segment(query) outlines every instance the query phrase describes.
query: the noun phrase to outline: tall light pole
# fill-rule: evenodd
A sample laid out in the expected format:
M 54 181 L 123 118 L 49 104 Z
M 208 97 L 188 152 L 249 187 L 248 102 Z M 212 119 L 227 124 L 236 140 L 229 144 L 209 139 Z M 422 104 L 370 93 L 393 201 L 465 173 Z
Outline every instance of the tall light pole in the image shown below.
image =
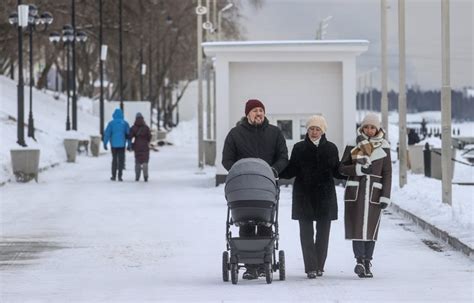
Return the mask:
M 72 54 L 72 127 L 73 131 L 78 129 L 77 116 L 77 106 L 76 83 L 76 61 L 75 44 L 76 40 L 75 38 L 71 40 Z M 71 8 L 72 18 L 71 23 L 74 37 L 76 37 L 77 33 L 76 34 L 75 17 L 75 0 L 72 0 L 72 10 Z
M 220 41 L 222 38 L 221 30 L 222 30 L 221 24 L 222 20 L 222 15 L 224 12 L 232 7 L 233 7 L 233 3 L 228 3 L 227 5 L 218 12 L 217 29 L 217 39 Z
M 442 199 L 443 203 L 452 204 L 452 197 L 451 154 L 451 96 L 450 73 L 450 11 L 449 0 L 442 0 L 441 6 L 442 12 L 442 83 L 441 111 L 442 115 Z
M 388 138 L 388 101 L 387 78 L 387 5 L 386 0 L 381 0 L 381 107 L 382 125 L 384 129 L 386 134 L 386 138 Z
M 149 28 L 149 33 L 148 38 L 149 36 L 148 49 L 148 64 L 149 68 L 148 75 L 148 99 L 150 103 L 150 128 L 152 127 L 153 117 L 153 93 L 152 76 L 153 66 L 152 55 L 153 37 L 155 36 L 153 33 L 153 29 L 155 28 L 153 23 L 154 19 L 153 15 L 151 11 L 152 11 L 156 3 L 152 2 L 152 6 L 153 6 L 148 13 L 149 18 L 148 22 Z M 158 129 L 158 123 L 157 125 L 157 131 Z
M 399 116 L 399 186 L 402 187 L 407 184 L 407 149 L 406 112 L 406 105 L 405 70 L 406 61 L 405 63 L 405 0 L 399 0 L 398 15 L 399 19 L 398 23 L 399 31 L 399 94 L 398 98 Z
M 63 25 L 62 36 L 58 33 L 54 32 L 50 34 L 49 39 L 52 43 L 56 45 L 62 40 L 63 44 L 66 49 L 66 93 L 67 97 L 66 108 L 66 126 L 65 128 L 67 132 L 71 129 L 70 122 L 69 110 L 70 106 L 70 78 L 69 80 L 70 72 L 70 56 L 69 47 L 71 43 L 74 38 L 72 27 L 71 25 Z
M 85 43 L 87 39 L 87 36 L 84 32 L 80 31 L 75 34 L 72 26 L 68 24 L 63 26 L 62 33 L 62 37 L 59 33 L 53 32 L 49 35 L 49 40 L 55 45 L 59 43 L 62 39 L 63 44 L 66 49 L 66 89 L 67 93 L 66 122 L 66 130 L 68 131 L 71 129 L 69 116 L 70 108 L 69 103 L 70 98 L 71 80 L 69 79 L 70 73 L 70 50 L 74 41 Z
M 34 5 L 29 5 L 28 29 L 29 37 L 29 74 L 30 78 L 29 85 L 29 106 L 28 129 L 28 136 L 35 140 L 36 140 L 34 134 L 35 132 L 33 114 L 33 92 L 32 92 L 34 84 L 33 59 L 33 33 L 36 29 L 36 25 L 41 24 L 45 24 L 44 30 L 46 30 L 48 25 L 52 24 L 53 18 L 49 12 L 45 12 L 38 17 L 38 8 Z
M 205 63 L 205 68 L 204 66 L 205 71 L 206 85 L 206 135 L 207 139 L 211 139 L 211 94 L 210 71 L 211 73 L 210 67 L 211 63 L 209 59 L 210 58 L 206 58 Z M 210 41 L 210 35 L 213 30 L 215 26 L 210 20 L 210 0 L 206 0 L 206 6 L 207 10 L 206 15 L 206 21 L 203 25 L 203 28 L 206 32 L 206 41 Z
M 104 68 L 103 63 L 106 59 L 106 52 L 107 46 L 104 51 L 103 38 L 103 0 L 99 0 L 99 44 L 101 48 L 99 60 L 100 78 L 100 91 L 99 106 L 100 122 L 99 127 L 101 136 L 103 136 L 104 128 L 104 99 L 103 80 L 103 76 Z
M 143 41 L 142 43 L 143 38 L 141 38 L 140 41 L 141 41 L 140 44 L 140 100 L 143 101 L 144 99 L 144 77 L 146 74 L 146 65 L 144 64 L 143 51 Z
M 199 168 L 204 168 L 204 160 L 203 137 L 203 98 L 202 89 L 203 91 L 202 82 L 202 45 L 201 47 L 202 39 L 202 27 L 203 23 L 202 20 L 202 16 L 207 13 L 207 8 L 202 5 L 202 0 L 198 0 L 198 6 L 196 7 L 197 21 L 197 65 L 198 87 L 198 104 L 197 108 L 198 112 L 198 164 Z
M 17 12 L 10 14 L 9 19 L 10 24 L 17 26 L 18 40 L 18 73 L 17 96 L 17 143 L 21 146 L 26 147 L 24 135 L 24 89 L 23 66 L 23 43 L 22 28 L 28 27 L 28 15 L 29 9 L 28 5 L 22 5 L 22 0 L 17 0 Z
M 120 107 L 122 111 L 124 110 L 123 97 L 123 65 L 122 46 L 123 48 L 122 41 L 122 0 L 119 0 L 119 82 L 120 102 Z

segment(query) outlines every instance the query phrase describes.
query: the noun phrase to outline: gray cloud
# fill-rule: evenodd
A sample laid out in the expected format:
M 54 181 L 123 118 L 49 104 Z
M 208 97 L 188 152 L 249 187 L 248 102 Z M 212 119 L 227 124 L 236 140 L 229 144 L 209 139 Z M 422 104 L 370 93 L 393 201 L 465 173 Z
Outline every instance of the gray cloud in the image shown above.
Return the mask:
M 243 7 L 242 11 L 246 40 L 314 40 L 319 21 L 328 16 L 332 15 L 325 39 L 366 39 L 370 41 L 369 50 L 358 59 L 358 72 L 362 73 L 373 68 L 379 69 L 374 75 L 374 83 L 379 87 L 380 47 L 380 0 L 374 0 L 271 0 L 265 0 L 263 6 L 257 10 L 249 6 L 247 1 L 241 1 Z M 441 0 L 406 0 L 406 41 L 407 85 L 417 84 L 426 89 L 435 89 L 441 87 Z M 450 0 L 451 66 L 451 83 L 454 89 L 474 85 L 474 26 L 473 21 L 474 5 L 472 0 Z M 388 42 L 389 88 L 398 89 L 398 0 L 388 0 Z

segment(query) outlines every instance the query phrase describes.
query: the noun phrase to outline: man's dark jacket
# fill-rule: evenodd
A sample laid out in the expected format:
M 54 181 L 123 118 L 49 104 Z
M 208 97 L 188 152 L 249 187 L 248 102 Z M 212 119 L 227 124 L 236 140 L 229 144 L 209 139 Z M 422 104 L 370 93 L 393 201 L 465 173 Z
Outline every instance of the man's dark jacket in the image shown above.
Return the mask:
M 245 116 L 228 134 L 225 140 L 222 159 L 222 165 L 229 171 L 233 164 L 239 160 L 245 158 L 259 158 L 265 161 L 279 173 L 288 165 L 288 152 L 285 139 L 280 129 L 270 124 L 266 117 L 262 125 L 254 126 L 249 123 Z
M 293 188 L 292 219 L 297 220 L 311 220 L 315 221 L 324 220 L 337 220 L 338 209 L 334 178 L 343 179 L 346 178 L 338 173 L 339 159 L 338 150 L 335 144 L 327 140 L 325 134 L 323 134 L 317 147 L 306 134 L 305 140 L 296 143 L 293 148 L 289 164 L 280 177 L 287 179 L 295 177 Z

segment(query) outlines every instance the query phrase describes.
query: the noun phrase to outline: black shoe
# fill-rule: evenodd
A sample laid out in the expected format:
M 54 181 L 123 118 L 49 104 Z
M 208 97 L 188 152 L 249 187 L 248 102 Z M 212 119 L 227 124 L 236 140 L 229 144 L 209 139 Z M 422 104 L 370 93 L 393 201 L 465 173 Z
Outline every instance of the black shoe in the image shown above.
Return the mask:
M 138 182 L 139 181 L 139 177 L 136 177 L 135 180 L 136 181 Z
M 148 182 L 148 177 L 144 177 L 144 181 L 147 182 Z
M 318 270 L 317 269 L 316 274 L 318 277 L 324 276 L 323 275 L 324 270 Z
M 253 269 L 248 269 L 248 270 L 244 272 L 242 278 L 247 280 L 251 280 L 256 279 L 258 278 L 257 271 Z
M 365 276 L 365 277 L 369 278 L 373 278 L 373 274 L 370 270 L 371 265 L 372 267 L 370 260 L 364 260 Z
M 109 179 L 112 181 L 115 181 L 116 179 L 117 178 L 113 176 Z
M 120 178 L 119 176 L 118 181 L 122 182 L 123 180 L 121 176 Z
M 365 269 L 362 258 L 361 260 L 360 258 L 357 259 L 357 263 L 354 269 L 354 271 L 360 278 L 364 278 L 365 276 Z
M 307 273 L 307 277 L 310 279 L 315 279 L 317 276 L 317 272 L 315 271 L 311 271 Z

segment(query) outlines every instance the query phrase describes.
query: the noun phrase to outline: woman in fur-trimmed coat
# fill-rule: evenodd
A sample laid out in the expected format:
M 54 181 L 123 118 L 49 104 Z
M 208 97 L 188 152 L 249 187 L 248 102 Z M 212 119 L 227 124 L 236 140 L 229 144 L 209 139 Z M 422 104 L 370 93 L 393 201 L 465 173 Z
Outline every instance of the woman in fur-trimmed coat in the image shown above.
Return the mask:
M 358 135 L 354 145 L 346 146 L 339 169 L 341 174 L 348 176 L 344 195 L 345 205 L 345 238 L 353 241 L 353 252 L 357 261 L 354 271 L 360 277 L 374 277 L 370 270 L 375 244 L 377 239 L 381 216 L 381 210 L 385 208 L 390 204 L 391 182 L 391 167 L 390 146 L 384 137 L 385 133 L 381 127 L 379 118 L 376 114 L 370 113 L 363 120 L 361 126 L 357 131 Z

